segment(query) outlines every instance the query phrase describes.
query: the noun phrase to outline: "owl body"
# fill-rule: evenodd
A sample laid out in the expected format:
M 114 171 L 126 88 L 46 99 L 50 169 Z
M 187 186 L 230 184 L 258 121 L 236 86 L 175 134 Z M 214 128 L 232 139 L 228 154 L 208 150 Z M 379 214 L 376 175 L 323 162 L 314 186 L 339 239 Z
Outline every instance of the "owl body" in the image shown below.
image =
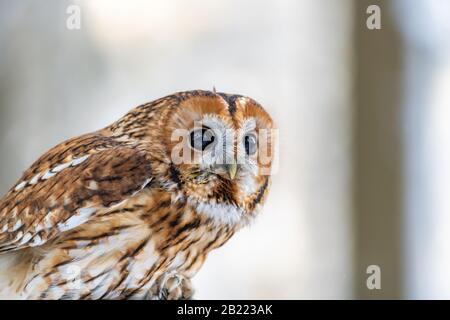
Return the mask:
M 209 252 L 221 246 L 237 231 L 253 219 L 266 199 L 271 177 L 263 171 L 271 166 L 271 161 L 261 164 L 253 151 L 256 140 L 254 133 L 261 129 L 273 129 L 272 121 L 262 107 L 250 98 L 204 91 L 191 91 L 175 94 L 135 108 L 121 119 L 105 129 L 69 140 L 48 151 L 27 170 L 19 181 L 0 202 L 0 288 L 2 298 L 37 299 L 172 299 L 191 298 L 193 291 L 189 282 L 200 268 Z M 239 161 L 239 148 L 244 157 Z

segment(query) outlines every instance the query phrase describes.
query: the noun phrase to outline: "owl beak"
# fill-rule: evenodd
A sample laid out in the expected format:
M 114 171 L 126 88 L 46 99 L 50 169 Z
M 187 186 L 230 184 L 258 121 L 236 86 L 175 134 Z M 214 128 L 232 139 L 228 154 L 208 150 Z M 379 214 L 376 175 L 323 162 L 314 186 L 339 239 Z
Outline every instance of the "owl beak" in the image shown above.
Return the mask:
M 232 164 L 227 165 L 227 169 L 230 180 L 234 180 L 235 177 L 237 172 L 237 165 L 234 161 Z

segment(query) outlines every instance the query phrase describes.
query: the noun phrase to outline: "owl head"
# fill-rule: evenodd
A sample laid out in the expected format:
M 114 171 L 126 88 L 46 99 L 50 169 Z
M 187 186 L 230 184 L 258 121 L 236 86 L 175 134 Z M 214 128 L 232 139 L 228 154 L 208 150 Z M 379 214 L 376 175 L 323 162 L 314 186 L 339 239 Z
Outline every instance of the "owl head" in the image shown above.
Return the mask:
M 244 96 L 206 91 L 188 91 L 165 97 L 154 103 L 151 109 L 152 125 L 149 143 L 154 147 L 149 155 L 154 157 L 153 161 L 162 185 L 168 186 L 176 196 L 189 202 L 201 213 L 220 223 L 234 224 L 249 221 L 256 213 L 265 200 L 270 182 L 270 176 L 274 159 L 274 151 L 276 132 L 272 119 L 262 106 L 252 99 Z

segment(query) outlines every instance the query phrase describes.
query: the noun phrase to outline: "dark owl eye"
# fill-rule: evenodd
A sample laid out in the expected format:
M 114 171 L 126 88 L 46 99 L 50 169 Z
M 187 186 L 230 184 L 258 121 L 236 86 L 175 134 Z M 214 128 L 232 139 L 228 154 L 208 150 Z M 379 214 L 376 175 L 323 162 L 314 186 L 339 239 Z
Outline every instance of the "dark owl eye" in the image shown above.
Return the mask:
M 198 129 L 194 129 L 190 134 L 190 143 L 192 148 L 203 151 L 204 150 L 215 141 L 214 131 L 207 127 L 203 127 Z
M 255 134 L 247 134 L 244 138 L 244 144 L 246 152 L 248 155 L 252 155 L 256 153 L 257 149 L 257 139 Z

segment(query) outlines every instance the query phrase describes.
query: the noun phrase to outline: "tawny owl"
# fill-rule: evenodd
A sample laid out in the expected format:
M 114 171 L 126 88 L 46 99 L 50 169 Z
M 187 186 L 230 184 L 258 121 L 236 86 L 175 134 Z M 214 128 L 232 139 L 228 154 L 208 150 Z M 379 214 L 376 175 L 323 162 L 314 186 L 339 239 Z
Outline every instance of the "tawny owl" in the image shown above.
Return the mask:
M 191 91 L 174 94 L 137 107 L 113 124 L 101 130 L 68 140 L 48 151 L 27 170 L 19 181 L 0 201 L 0 289 L 3 298 L 34 299 L 186 299 L 192 296 L 191 279 L 198 271 L 210 251 L 221 246 L 238 230 L 254 218 L 267 196 L 273 159 L 273 121 L 258 103 L 248 97 L 205 91 Z

